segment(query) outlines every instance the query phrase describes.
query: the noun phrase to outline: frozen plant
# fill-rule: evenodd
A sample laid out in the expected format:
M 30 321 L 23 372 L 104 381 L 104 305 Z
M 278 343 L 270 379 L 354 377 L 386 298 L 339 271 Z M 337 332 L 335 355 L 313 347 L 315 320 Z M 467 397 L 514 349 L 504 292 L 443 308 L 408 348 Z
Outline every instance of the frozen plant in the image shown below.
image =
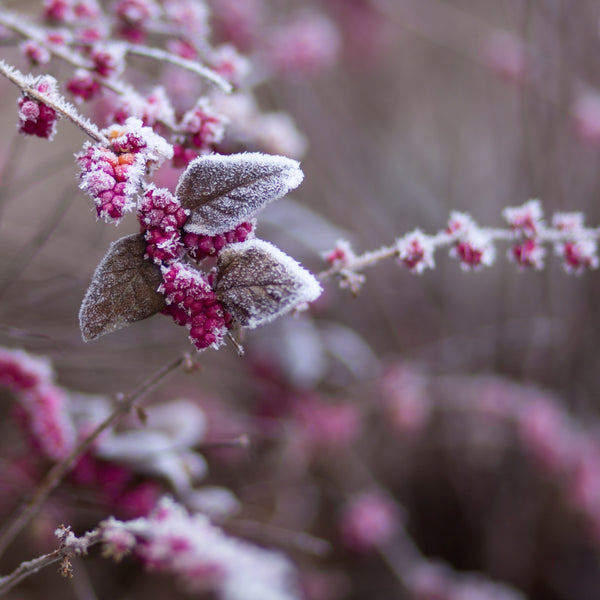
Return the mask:
M 395 244 L 357 255 L 347 241 L 338 241 L 335 248 L 321 254 L 330 267 L 319 274 L 321 280 L 336 278 L 342 288 L 349 288 L 356 293 L 365 281 L 362 270 L 392 257 L 412 273 L 423 274 L 426 270 L 435 268 L 435 250 L 448 246 L 450 256 L 459 260 L 462 271 L 477 271 L 493 265 L 497 255 L 495 242 L 504 242 L 510 244 L 507 254 L 508 259 L 517 264 L 521 270 L 540 270 L 545 266 L 546 246 L 553 246 L 556 255 L 561 258 L 565 272 L 579 274 L 598 267 L 598 241 L 600 237 L 600 229 L 585 227 L 583 213 L 554 213 L 551 226 L 544 224 L 542 207 L 539 200 L 530 200 L 521 206 L 505 208 L 503 215 L 509 225 L 509 229 L 480 227 L 469 214 L 453 211 L 445 229 L 435 234 L 426 234 L 417 229 L 396 240 Z

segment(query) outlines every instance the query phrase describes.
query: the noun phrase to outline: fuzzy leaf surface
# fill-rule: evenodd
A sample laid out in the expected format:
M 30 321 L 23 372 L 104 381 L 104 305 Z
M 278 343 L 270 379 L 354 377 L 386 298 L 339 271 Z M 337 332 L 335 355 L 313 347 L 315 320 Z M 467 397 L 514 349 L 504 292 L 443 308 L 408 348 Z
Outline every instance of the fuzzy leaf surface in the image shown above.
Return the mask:
M 215 235 L 231 230 L 240 223 L 248 219 L 268 203 L 282 197 L 301 183 L 303 174 L 297 161 L 281 156 L 276 156 L 259 153 L 241 153 L 227 156 L 219 155 L 202 156 L 191 162 L 181 177 L 176 190 L 176 194 L 184 208 L 191 210 L 191 214 L 184 227 L 187 232 L 205 235 Z
M 124 237 L 112 243 L 107 253 L 96 269 L 81 306 L 79 315 L 81 332 L 84 340 L 89 341 L 124 327 L 131 323 L 147 318 L 162 310 L 165 306 L 164 296 L 156 291 L 162 280 L 160 269 L 150 261 L 144 259 L 146 243 L 141 233 Z
M 232 315 L 242 326 L 253 328 L 260 324 L 270 321 L 299 305 L 315 300 L 320 294 L 322 290 L 315 277 L 293 259 L 271 244 L 259 239 L 253 239 L 245 242 L 228 245 L 220 254 L 217 265 L 217 271 L 214 288 L 218 298 Z

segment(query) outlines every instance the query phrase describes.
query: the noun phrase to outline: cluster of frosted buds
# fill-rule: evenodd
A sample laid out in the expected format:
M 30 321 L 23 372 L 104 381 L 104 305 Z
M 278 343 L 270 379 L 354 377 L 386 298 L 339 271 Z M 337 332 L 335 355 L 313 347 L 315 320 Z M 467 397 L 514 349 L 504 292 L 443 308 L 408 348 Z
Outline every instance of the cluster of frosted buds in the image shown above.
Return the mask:
M 123 126 L 113 126 L 104 131 L 109 140 L 109 146 L 86 144 L 83 150 L 77 157 L 81 170 L 81 188 L 92 197 L 99 217 L 105 220 L 118 222 L 125 214 L 136 207 L 136 195 L 142 179 L 146 172 L 172 156 L 172 148 L 164 139 L 142 124 L 138 119 L 129 118 Z
M 349 242 L 345 240 L 338 240 L 333 249 L 321 253 L 322 258 L 328 262 L 332 268 L 340 269 L 340 287 L 344 289 L 349 289 L 354 295 L 358 294 L 365 280 L 364 276 L 353 269 L 352 263 L 357 258 Z
M 175 126 L 175 112 L 171 103 L 163 87 L 158 86 L 150 94 L 144 97 L 133 92 L 129 92 L 124 94 L 115 100 L 115 108 L 112 117 L 113 121 L 120 124 L 124 124 L 129 117 L 135 117 L 141 120 L 144 126 L 150 126 L 152 127 L 161 122 L 170 126 Z
M 101 89 L 100 84 L 87 69 L 77 69 L 74 74 L 69 80 L 66 85 L 67 90 L 74 96 L 76 101 L 88 101 L 96 97 L 100 93 Z
M 110 45 L 97 44 L 90 49 L 89 56 L 93 64 L 93 71 L 101 77 L 106 78 L 119 74 L 124 68 L 124 63 L 125 49 L 123 45 L 119 43 L 115 43 Z
M 101 91 L 101 84 L 98 78 L 103 79 L 111 77 L 121 72 L 124 67 L 124 47 L 120 44 L 111 44 L 110 46 L 102 44 L 96 44 L 89 48 L 86 52 L 91 62 L 91 69 L 77 69 L 66 85 L 68 91 L 79 101 L 88 101 L 99 95 Z
M 520 235 L 522 239 L 509 249 L 508 258 L 516 263 L 521 267 L 539 269 L 543 268 L 546 251 L 541 243 L 540 236 L 544 226 L 542 221 L 543 213 L 539 200 L 531 200 L 520 207 L 508 207 L 504 209 L 503 214 L 512 231 Z
M 55 110 L 46 104 L 30 97 L 24 94 L 18 101 L 19 115 L 19 132 L 28 135 L 33 135 L 50 140 L 52 139 L 56 131 L 56 124 L 58 116 Z M 35 90 L 53 102 L 59 99 L 57 80 L 50 76 L 46 75 L 45 76 L 35 77 L 28 76 L 27 81 Z
M 583 214 L 579 213 L 556 213 L 553 218 L 553 227 L 560 231 L 572 235 L 571 239 L 555 244 L 555 251 L 557 255 L 563 258 L 565 269 L 569 272 L 580 274 L 586 269 L 593 268 L 597 268 L 599 264 L 597 253 L 597 241 L 593 238 L 585 235 L 584 218 Z
M 250 64 L 249 60 L 237 52 L 234 47 L 228 44 L 224 44 L 214 49 L 210 59 L 210 64 L 211 68 L 235 86 L 238 88 L 250 70 Z
M 181 230 L 189 214 L 188 210 L 182 208 L 178 200 L 165 188 L 160 189 L 149 185 L 138 208 L 138 218 L 145 231 L 144 235 L 147 242 L 145 258 L 149 258 L 157 264 L 165 264 L 183 256 L 183 245 L 181 241 Z
M 147 515 L 154 507 L 164 490 L 162 486 L 156 481 L 137 481 L 133 470 L 116 462 L 102 460 L 91 454 L 86 454 L 77 463 L 69 475 L 69 481 L 81 488 L 92 490 L 98 501 L 108 509 L 128 518 Z
M 330 264 L 331 266 L 342 267 L 347 265 L 357 257 L 352 249 L 350 242 L 343 240 L 338 240 L 334 248 L 321 254 L 322 258 Z
M 189 329 L 189 338 L 199 351 L 209 347 L 217 348 L 223 344 L 225 335 L 232 322 L 232 317 L 224 308 L 217 298 L 207 278 L 199 272 L 186 266 L 179 262 L 176 262 L 162 269 L 163 280 L 157 291 L 165 295 L 166 306 L 162 312 L 172 317 L 178 325 L 184 326 Z
M 55 23 L 73 23 L 77 22 L 84 23 L 88 23 L 98 18 L 101 13 L 99 6 L 95 0 L 45 0 L 44 5 L 44 18 L 48 21 Z
M 192 233 L 184 233 L 182 240 L 188 254 L 192 258 L 199 261 L 209 257 L 215 257 L 228 244 L 245 241 L 253 237 L 255 225 L 255 219 L 251 222 L 243 222 L 236 226 L 233 230 L 212 236 Z
M 37 42 L 32 40 L 25 40 L 20 46 L 20 50 L 33 67 L 47 64 L 50 60 L 51 56 L 48 50 Z
M 119 33 L 132 42 L 142 42 L 145 38 L 147 33 L 146 30 L 148 23 L 161 17 L 161 7 L 153 0 L 118 0 L 113 5 L 112 10 L 114 14 L 120 22 Z
M 482 229 L 478 227 L 469 214 L 457 212 L 452 212 L 446 230 L 447 233 L 456 237 L 456 241 L 450 252 L 451 256 L 459 258 L 461 267 L 464 271 L 474 270 L 478 270 L 485 266 L 490 266 L 493 262 L 495 258 L 495 249 L 492 242 L 491 236 Z
M 211 152 L 215 145 L 222 141 L 228 119 L 214 110 L 206 98 L 201 98 L 194 107 L 184 114 L 178 127 L 184 139 L 175 145 L 174 152 L 174 166 L 185 166 L 200 154 Z
M 33 447 L 50 460 L 59 460 L 65 458 L 73 447 L 75 439 L 74 430 L 68 412 L 67 399 L 63 391 L 53 384 L 53 374 L 51 368 L 45 361 L 35 358 L 20 350 L 0 349 L 0 386 L 10 390 L 18 401 L 17 417 L 26 432 Z
M 422 233 L 419 229 L 416 230 L 406 235 L 402 238 L 396 241 L 397 248 L 400 261 L 413 272 L 419 274 L 427 268 L 433 269 L 435 265 L 434 256 L 435 247 L 430 237 Z
M 246 542 L 232 538 L 216 527 L 202 514 L 189 515 L 185 509 L 166 497 L 148 517 L 124 522 L 111 518 L 100 525 L 104 555 L 118 560 L 131 551 L 138 555 L 148 568 L 177 576 L 189 588 L 196 591 L 212 590 L 218 593 L 219 597 L 229 600 L 246 600 L 250 598 L 259 598 L 263 600 L 293 600 L 299 596 L 294 592 L 291 565 L 282 555 L 256 547 Z

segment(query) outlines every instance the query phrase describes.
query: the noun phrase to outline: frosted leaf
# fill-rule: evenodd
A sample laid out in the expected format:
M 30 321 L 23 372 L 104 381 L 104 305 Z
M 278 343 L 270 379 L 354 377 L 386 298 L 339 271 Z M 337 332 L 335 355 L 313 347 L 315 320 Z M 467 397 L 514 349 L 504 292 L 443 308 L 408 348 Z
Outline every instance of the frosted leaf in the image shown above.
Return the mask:
M 297 161 L 281 156 L 273 156 L 260 153 L 243 153 L 228 156 L 218 155 L 202 156 L 192 161 L 180 179 L 176 193 L 183 207 L 191 210 L 192 212 L 184 228 L 187 232 L 199 234 L 214 235 L 228 231 L 249 218 L 269 202 L 280 198 L 300 184 L 303 178 L 303 174 Z
M 146 242 L 141 234 L 126 236 L 112 243 L 106 255 L 96 269 L 81 306 L 79 315 L 80 327 L 84 341 L 89 341 L 126 326 L 131 323 L 147 318 L 162 310 L 165 305 L 164 296 L 156 291 L 162 280 L 159 268 L 149 261 L 143 260 L 146 249 Z
M 223 519 L 237 514 L 240 510 L 240 502 L 231 491 L 223 487 L 211 486 L 204 486 L 200 488 L 192 490 L 185 496 L 185 503 L 188 508 L 195 512 L 200 512 L 212 519 Z
M 137 472 L 154 476 L 163 477 L 168 480 L 176 492 L 185 494 L 190 491 L 193 481 L 201 479 L 206 475 L 208 468 L 204 458 L 199 454 L 181 446 L 174 438 L 163 432 L 151 429 L 125 431 L 106 438 L 100 443 L 96 451 L 96 455 L 108 461 L 113 461 L 129 466 Z
M 242 326 L 253 328 L 260 324 L 270 321 L 296 307 L 315 300 L 320 294 L 322 290 L 315 277 L 293 259 L 271 244 L 259 239 L 253 239 L 240 243 L 232 244 L 223 249 L 218 259 L 216 279 L 214 288 L 218 298 L 232 315 Z

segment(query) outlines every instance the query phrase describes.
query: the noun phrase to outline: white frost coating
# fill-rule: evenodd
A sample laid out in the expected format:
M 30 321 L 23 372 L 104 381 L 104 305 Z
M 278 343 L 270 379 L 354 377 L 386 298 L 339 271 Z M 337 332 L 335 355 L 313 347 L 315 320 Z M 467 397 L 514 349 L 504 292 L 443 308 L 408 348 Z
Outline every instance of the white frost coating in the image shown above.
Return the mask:
M 239 246 L 246 245 L 247 247 L 256 248 L 268 253 L 276 260 L 283 265 L 288 274 L 300 284 L 300 288 L 297 293 L 295 305 L 307 303 L 315 301 L 322 294 L 322 288 L 317 279 L 308 270 L 303 267 L 294 259 L 282 251 L 274 245 L 258 238 L 255 238 L 238 244 Z M 231 249 L 234 245 L 229 246 Z
M 272 244 L 257 238 L 240 243 L 230 244 L 223 249 L 219 257 L 216 290 L 218 296 L 225 306 L 244 327 L 252 328 L 271 321 L 295 308 L 299 309 L 318 298 L 323 291 L 316 278 L 291 257 Z
M 191 490 L 183 499 L 186 505 L 195 512 L 200 512 L 212 519 L 218 520 L 226 518 L 238 513 L 241 507 L 240 503 L 234 494 L 229 490 L 225 488 L 216 486 L 204 486 L 198 489 Z
M 174 490 L 179 493 L 188 493 L 194 482 L 204 477 L 208 469 L 204 458 L 199 454 L 187 449 L 167 434 L 156 430 L 131 430 L 103 439 L 96 451 L 96 455 L 104 459 L 118 462 L 129 466 L 138 472 L 166 478 L 171 484 Z
M 128 532 L 144 543 L 142 557 L 153 569 L 176 575 L 191 589 L 205 589 L 207 584 L 216 591 L 222 600 L 297 600 L 299 596 L 294 586 L 292 565 L 282 554 L 262 549 L 251 544 L 228 536 L 201 514 L 190 516 L 184 508 L 166 497 L 148 517 L 122 522 L 112 519 L 104 523 L 103 528 L 113 534 L 119 530 Z M 105 550 L 110 551 L 110 540 L 105 538 Z M 219 576 L 210 578 L 210 573 L 216 570 Z
M 240 223 L 248 219 L 267 204 L 283 196 L 300 185 L 304 176 L 298 161 L 282 156 L 253 153 L 241 153 L 226 156 L 220 155 L 201 156 L 190 163 L 180 179 L 176 193 L 183 207 L 192 210 L 191 214 L 184 228 L 187 232 L 205 235 L 215 235 L 231 230 Z
M 184 444 L 188 446 L 194 446 L 203 441 L 207 429 L 207 425 L 205 413 L 198 405 L 191 401 L 182 399 L 164 404 L 148 407 L 146 411 L 146 428 L 160 430 L 167 434 L 179 444 Z
M 145 147 L 140 152 L 146 160 L 151 162 L 150 167 L 154 168 L 158 167 L 166 161 L 173 157 L 173 149 L 172 145 L 168 143 L 166 139 L 158 134 L 150 127 L 144 126 L 141 119 L 134 117 L 128 117 L 123 125 L 114 125 L 102 131 L 112 140 L 113 145 L 117 144 L 128 136 L 134 136 L 140 138 L 145 143 Z M 114 134 L 120 134 L 116 138 Z

